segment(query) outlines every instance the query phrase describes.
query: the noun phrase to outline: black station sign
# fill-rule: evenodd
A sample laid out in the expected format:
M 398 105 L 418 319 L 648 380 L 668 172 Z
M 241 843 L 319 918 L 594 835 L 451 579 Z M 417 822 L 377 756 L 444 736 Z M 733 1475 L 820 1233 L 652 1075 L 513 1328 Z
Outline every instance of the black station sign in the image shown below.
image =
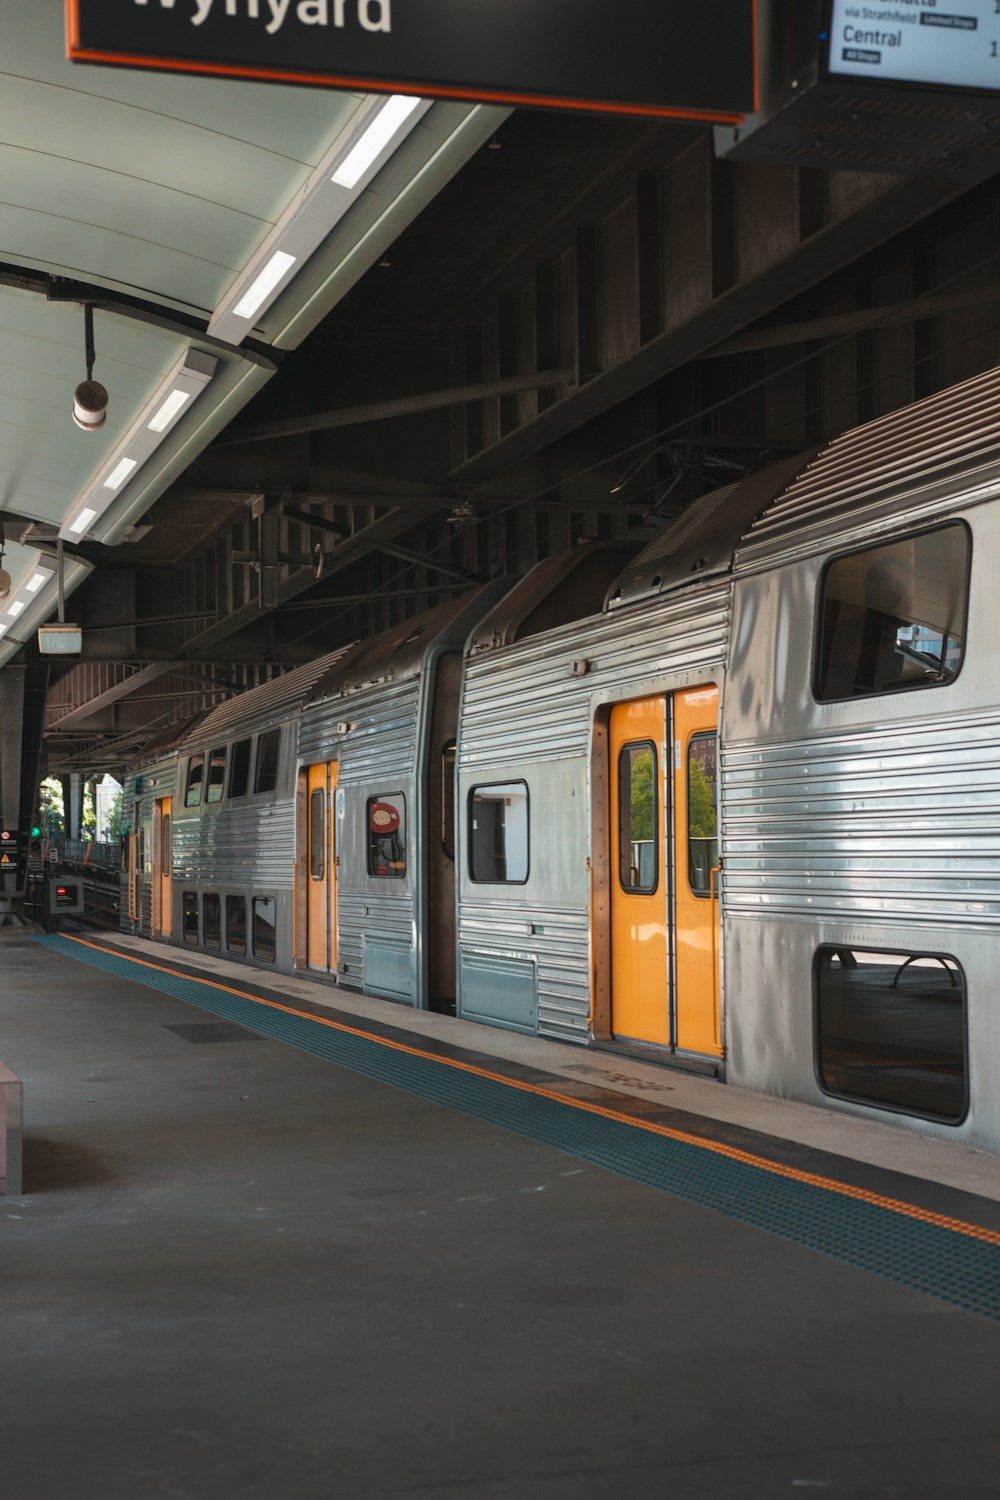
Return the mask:
M 356 89 L 413 92 L 435 97 L 737 123 L 756 107 L 756 0 L 67 0 L 68 53 L 73 60 Z

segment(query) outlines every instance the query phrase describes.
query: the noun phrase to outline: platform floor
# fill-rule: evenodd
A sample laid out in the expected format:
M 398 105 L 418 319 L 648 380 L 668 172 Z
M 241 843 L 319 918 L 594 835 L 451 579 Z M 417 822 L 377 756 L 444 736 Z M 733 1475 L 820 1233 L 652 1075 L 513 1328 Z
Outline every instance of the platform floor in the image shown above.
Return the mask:
M 25 1081 L 25 1196 L 0 1202 L 0 1500 L 368 1500 L 594 1500 L 617 1497 L 729 1500 L 808 1493 L 885 1497 L 996 1496 L 1000 1491 L 1000 1193 L 997 1158 L 620 1060 L 486 1031 L 314 986 L 123 939 L 80 942 L 7 937 L 0 947 L 0 1055 Z

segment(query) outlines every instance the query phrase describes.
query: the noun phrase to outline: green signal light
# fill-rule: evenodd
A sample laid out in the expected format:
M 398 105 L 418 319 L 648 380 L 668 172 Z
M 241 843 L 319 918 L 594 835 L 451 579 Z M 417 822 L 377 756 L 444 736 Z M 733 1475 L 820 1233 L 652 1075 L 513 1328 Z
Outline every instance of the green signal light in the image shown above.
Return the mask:
M 42 833 L 42 829 L 38 824 L 34 824 L 31 829 L 31 837 L 36 838 L 40 837 Z

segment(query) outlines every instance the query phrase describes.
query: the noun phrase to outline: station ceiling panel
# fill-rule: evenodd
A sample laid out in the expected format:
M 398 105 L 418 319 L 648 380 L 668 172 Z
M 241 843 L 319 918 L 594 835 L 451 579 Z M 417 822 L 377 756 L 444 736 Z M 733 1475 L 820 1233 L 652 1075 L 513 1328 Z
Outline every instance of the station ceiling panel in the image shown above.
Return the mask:
M 318 171 L 382 104 L 366 94 L 75 65 L 66 60 L 63 6 L 0 0 L 0 181 L 0 509 L 7 571 L 16 576 L 89 505 L 88 495 L 153 410 L 165 381 L 190 350 L 214 360 L 214 375 L 161 440 L 127 475 L 76 539 L 107 543 L 120 535 L 268 380 L 278 365 L 267 346 L 295 347 L 378 256 L 387 238 L 398 234 L 492 131 L 507 112 L 451 103 L 432 105 L 389 157 L 315 236 L 283 288 L 250 324 L 220 326 L 218 316 L 316 185 Z M 108 390 L 107 420 L 97 431 L 82 431 L 70 420 L 75 388 L 87 375 L 84 305 L 93 306 L 93 377 Z M 22 622 L 6 619 L 0 602 L 0 667 L 27 637 Z M 55 590 L 45 587 L 31 618 L 55 609 Z

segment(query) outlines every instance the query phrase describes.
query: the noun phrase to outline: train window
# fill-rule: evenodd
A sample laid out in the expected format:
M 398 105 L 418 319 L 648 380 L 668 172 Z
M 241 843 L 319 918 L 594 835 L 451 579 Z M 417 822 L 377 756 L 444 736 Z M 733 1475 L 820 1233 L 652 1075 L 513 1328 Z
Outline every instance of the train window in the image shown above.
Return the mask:
M 246 897 L 230 895 L 226 899 L 227 951 L 238 956 L 246 955 L 247 924 L 246 917 Z
M 695 896 L 707 898 L 712 895 L 712 872 L 718 865 L 717 758 L 717 734 L 709 733 L 692 736 L 688 749 L 687 780 L 688 810 L 688 865 L 690 889 Z
M 656 749 L 651 741 L 627 743 L 620 752 L 618 769 L 619 839 L 619 878 L 622 889 L 628 893 L 655 893 L 659 879 L 659 852 L 657 796 L 658 774 Z
M 220 897 L 212 892 L 203 896 L 203 941 L 205 946 L 217 949 L 221 949 L 221 904 Z
M 185 807 L 196 807 L 200 805 L 202 797 L 205 758 L 203 753 L 191 756 L 188 765 L 185 799 Z
M 211 750 L 208 759 L 208 773 L 205 800 L 207 804 L 215 804 L 222 800 L 225 784 L 226 758 L 226 746 Z
M 230 800 L 245 797 L 248 792 L 252 739 L 246 738 L 234 743 L 231 750 L 228 793 Z
M 441 838 L 443 851 L 449 860 L 454 860 L 455 810 L 455 775 L 456 743 L 453 739 L 443 748 L 441 762 L 442 831 Z
M 168 877 L 172 875 L 171 851 L 171 817 L 170 813 L 165 813 L 162 818 L 161 839 L 161 874 Z
M 317 788 L 310 795 L 310 829 L 309 833 L 310 869 L 311 878 L 315 880 L 323 880 L 325 872 L 326 797 L 324 788 Z
M 817 1068 L 821 1088 L 832 1095 L 951 1124 L 961 1123 L 968 1111 L 968 1078 L 966 1032 L 966 990 L 964 973 L 955 959 L 947 955 L 873 952 L 826 946 L 819 951 L 815 965 Z
M 276 903 L 274 898 L 266 897 L 253 897 L 253 956 L 271 963 L 275 960 L 276 948 Z
M 197 893 L 185 891 L 183 895 L 183 938 L 185 943 L 197 945 L 199 941 L 199 902 Z
M 492 883 L 525 883 L 528 877 L 529 865 L 529 799 L 527 786 L 524 781 L 475 787 L 470 792 L 469 850 L 470 856 L 470 874 L 473 881 Z
M 950 684 L 957 676 L 962 663 L 967 610 L 970 539 L 965 523 L 950 524 L 837 558 L 826 569 L 820 587 L 814 694 L 819 701 L 831 701 Z
M 281 729 L 275 729 L 259 735 L 257 743 L 257 754 L 254 787 L 254 793 L 272 792 L 276 788 Z
M 405 801 L 402 793 L 378 794 L 367 801 L 368 854 L 367 863 L 369 875 L 374 878 L 404 879 L 406 874 L 406 824 Z

